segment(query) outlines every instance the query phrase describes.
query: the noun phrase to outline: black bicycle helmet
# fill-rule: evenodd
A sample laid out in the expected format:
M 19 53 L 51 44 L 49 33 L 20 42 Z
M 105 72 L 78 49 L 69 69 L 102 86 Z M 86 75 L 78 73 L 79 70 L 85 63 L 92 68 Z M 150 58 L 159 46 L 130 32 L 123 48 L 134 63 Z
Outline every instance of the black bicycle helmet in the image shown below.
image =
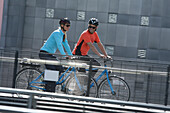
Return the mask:
M 89 20 L 89 24 L 90 24 L 98 26 L 99 24 L 98 19 L 94 18 L 92 18 Z
M 63 24 L 65 25 L 66 23 L 70 24 L 70 20 L 67 18 L 62 18 L 64 19 L 60 19 L 59 23 L 60 25 Z

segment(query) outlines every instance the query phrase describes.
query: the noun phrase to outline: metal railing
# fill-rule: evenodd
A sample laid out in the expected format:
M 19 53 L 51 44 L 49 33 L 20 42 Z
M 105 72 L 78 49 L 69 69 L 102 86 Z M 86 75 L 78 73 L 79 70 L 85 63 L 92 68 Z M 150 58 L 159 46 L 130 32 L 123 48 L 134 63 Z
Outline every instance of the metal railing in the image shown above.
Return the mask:
M 15 110 L 18 109 L 29 108 L 28 111 L 31 109 L 42 110 L 52 111 L 65 112 L 73 112 L 77 113 L 88 112 L 115 112 L 141 112 L 156 113 L 165 112 L 169 112 L 170 110 L 170 106 L 159 105 L 155 104 L 148 104 L 140 103 L 136 102 L 111 100 L 88 97 L 77 96 L 62 94 L 43 92 L 28 90 L 19 89 L 7 88 L 0 87 L 0 104 L 4 106 L 8 106 L 12 107 L 16 109 L 6 109 L 6 110 L 2 107 L 0 107 L 0 111 L 17 111 Z
M 131 69 L 119 67 L 120 68 L 112 67 L 95 66 L 92 65 L 91 68 L 94 67 L 98 68 L 102 70 L 105 69 L 112 70 L 112 72 L 124 74 L 128 74 L 141 75 L 141 74 L 145 75 L 149 77 L 151 75 L 158 75 L 163 76 L 166 78 L 165 85 L 166 83 L 164 90 L 165 88 L 164 101 L 164 105 L 168 105 L 169 95 L 169 73 L 170 69 L 168 65 L 167 66 L 167 70 L 163 72 L 159 71 L 142 70 L 140 69 Z M 76 67 L 80 67 L 89 68 L 89 65 L 80 63 L 70 62 L 66 62 L 52 61 L 36 59 L 24 58 L 18 58 L 17 52 L 16 51 L 15 58 L 13 57 L 2 57 L 1 55 L 0 60 L 0 61 L 7 62 L 11 62 L 15 64 L 14 67 L 15 68 L 16 68 L 18 63 L 16 62 L 22 62 L 35 63 L 44 64 L 61 65 L 67 65 Z M 16 75 L 17 69 L 12 70 L 14 71 L 14 75 Z M 148 103 L 148 100 L 145 101 Z M 15 76 L 14 79 L 15 81 Z M 146 99 L 148 98 L 147 96 Z M 149 95 L 148 93 L 147 95 Z M 14 82 L 13 83 L 14 85 Z

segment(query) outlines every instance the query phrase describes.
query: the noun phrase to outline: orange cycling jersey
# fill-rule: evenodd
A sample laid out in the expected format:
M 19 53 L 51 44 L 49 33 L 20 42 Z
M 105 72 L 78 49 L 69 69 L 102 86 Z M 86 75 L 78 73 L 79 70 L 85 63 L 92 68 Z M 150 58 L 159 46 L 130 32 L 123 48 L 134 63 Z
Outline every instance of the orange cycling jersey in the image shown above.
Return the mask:
M 75 47 L 76 48 L 74 48 L 72 53 L 75 55 L 83 55 L 83 56 L 87 55 L 88 52 L 90 48 L 87 43 L 91 42 L 92 43 L 96 42 L 96 43 L 100 42 L 100 40 L 97 33 L 95 31 L 92 35 L 88 30 L 85 30 L 81 35 Z

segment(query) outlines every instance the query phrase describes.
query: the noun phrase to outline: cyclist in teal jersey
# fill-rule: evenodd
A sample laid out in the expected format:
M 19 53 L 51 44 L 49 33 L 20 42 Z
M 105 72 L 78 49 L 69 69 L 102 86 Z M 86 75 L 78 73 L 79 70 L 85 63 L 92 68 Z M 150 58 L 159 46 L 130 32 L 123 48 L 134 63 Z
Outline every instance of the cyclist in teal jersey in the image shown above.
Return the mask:
M 70 20 L 68 18 L 64 18 L 59 21 L 60 27 L 56 30 L 53 32 L 52 33 L 42 47 L 41 47 L 39 55 L 40 59 L 51 60 L 58 60 L 56 56 L 53 55 L 58 49 L 61 54 L 62 55 L 66 55 L 66 54 L 64 50 L 65 47 L 65 49 L 69 58 L 70 57 L 72 56 L 72 51 L 71 53 L 70 47 L 68 43 L 68 41 L 66 37 L 66 32 L 69 31 L 70 27 Z M 55 70 L 59 71 L 59 75 L 63 70 L 63 67 L 60 65 L 61 66 L 49 65 L 45 65 L 46 69 L 53 70 Z M 47 90 L 48 91 L 53 92 L 55 92 L 50 89 L 53 89 L 54 91 L 54 88 L 50 88 L 51 86 L 47 84 L 45 86 Z M 64 45 L 64 48 L 63 47 Z

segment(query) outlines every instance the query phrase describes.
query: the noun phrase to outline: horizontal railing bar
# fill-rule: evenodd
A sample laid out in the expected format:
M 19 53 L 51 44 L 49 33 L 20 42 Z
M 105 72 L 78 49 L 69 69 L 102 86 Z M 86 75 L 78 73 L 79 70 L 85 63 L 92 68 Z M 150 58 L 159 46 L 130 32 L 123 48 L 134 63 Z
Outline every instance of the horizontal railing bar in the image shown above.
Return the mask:
M 14 98 L 12 97 L 8 98 L 10 97 L 6 97 L 2 96 L 4 97 L 0 97 L 0 100 L 6 100 L 13 101 L 26 102 L 28 101 L 26 99 Z M 11 100 L 11 99 L 12 99 L 13 100 Z
M 58 113 L 55 111 L 56 112 L 51 111 L 41 110 L 31 109 L 19 107 L 15 107 L 11 106 L 0 105 L 0 111 L 3 112 L 8 112 L 12 113 L 10 112 L 15 113 Z M 57 112 L 60 113 L 62 112 Z
M 42 105 L 46 106 L 44 105 L 51 106 L 49 105 L 56 107 L 56 106 L 60 107 L 58 106 L 63 107 L 68 107 L 68 108 L 70 107 L 76 109 L 81 109 L 83 106 L 84 110 L 93 110 L 97 111 L 97 110 L 101 112 L 102 110 L 106 112 L 106 111 L 109 112 L 114 111 L 115 113 L 115 110 L 127 111 L 140 112 L 144 112 L 144 111 L 148 113 L 164 112 L 162 110 L 146 109 L 141 109 L 138 107 L 133 108 L 128 106 L 115 105 L 111 105 L 98 103 L 93 103 L 77 102 L 71 102 L 63 101 L 63 103 L 60 99 L 60 101 L 56 100 L 50 100 L 52 101 L 48 100 L 50 99 L 46 100 L 47 102 L 41 100 L 41 98 L 37 100 L 37 105 L 40 106 L 44 106 Z M 46 104 L 47 103 L 49 104 Z
M 21 106 L 26 107 L 28 105 L 24 103 L 11 102 L 1 101 L 0 100 L 0 104 L 6 104 L 10 105 Z
M 85 63 L 79 63 L 73 62 L 69 61 L 71 62 L 66 61 L 66 62 L 63 61 L 59 62 L 61 61 L 47 60 L 36 59 L 22 58 L 18 58 L 18 61 L 28 63 L 36 63 L 43 64 L 58 65 L 63 65 L 76 67 L 89 68 L 89 67 L 90 66 Z M 166 76 L 167 74 L 167 72 L 152 71 L 140 70 L 127 69 L 119 68 L 110 67 L 96 66 L 93 65 L 92 67 L 96 68 L 103 69 L 113 70 L 113 72 L 117 72 L 131 74 L 143 74 L 141 73 L 147 74 L 151 74 L 162 75 Z M 10 57 L 0 57 L 0 60 L 5 61 L 14 61 L 14 58 Z

